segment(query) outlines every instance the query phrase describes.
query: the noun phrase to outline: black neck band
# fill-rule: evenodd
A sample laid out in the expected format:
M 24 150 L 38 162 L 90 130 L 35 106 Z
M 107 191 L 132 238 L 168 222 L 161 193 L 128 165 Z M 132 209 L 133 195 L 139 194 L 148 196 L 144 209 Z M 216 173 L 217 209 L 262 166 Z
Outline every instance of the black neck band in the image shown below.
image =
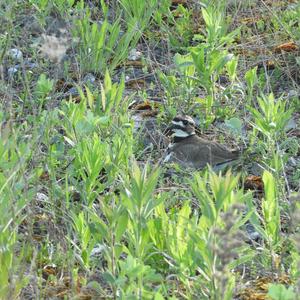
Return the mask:
M 192 136 L 196 134 L 194 133 L 191 134 L 185 137 L 174 136 L 173 139 L 173 143 L 177 143 L 182 141 L 186 139 L 187 138 L 191 137 Z

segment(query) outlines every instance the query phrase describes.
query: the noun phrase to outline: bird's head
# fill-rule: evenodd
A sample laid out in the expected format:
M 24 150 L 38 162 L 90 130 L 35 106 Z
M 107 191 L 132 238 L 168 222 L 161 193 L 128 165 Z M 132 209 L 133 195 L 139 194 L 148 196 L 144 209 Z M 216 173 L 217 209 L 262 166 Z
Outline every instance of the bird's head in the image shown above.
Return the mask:
M 190 116 L 184 115 L 177 115 L 172 121 L 170 126 L 167 129 L 167 134 L 172 137 L 175 138 L 185 138 L 195 134 L 195 126 L 196 126 L 194 121 Z

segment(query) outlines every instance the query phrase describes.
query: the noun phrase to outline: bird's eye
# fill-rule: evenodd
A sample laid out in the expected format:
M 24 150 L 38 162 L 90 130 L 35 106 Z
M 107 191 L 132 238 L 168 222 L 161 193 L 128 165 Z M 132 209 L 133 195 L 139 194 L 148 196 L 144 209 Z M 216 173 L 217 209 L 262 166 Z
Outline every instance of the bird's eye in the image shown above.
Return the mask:
M 188 125 L 188 121 L 186 120 L 184 120 L 183 123 L 184 125 Z

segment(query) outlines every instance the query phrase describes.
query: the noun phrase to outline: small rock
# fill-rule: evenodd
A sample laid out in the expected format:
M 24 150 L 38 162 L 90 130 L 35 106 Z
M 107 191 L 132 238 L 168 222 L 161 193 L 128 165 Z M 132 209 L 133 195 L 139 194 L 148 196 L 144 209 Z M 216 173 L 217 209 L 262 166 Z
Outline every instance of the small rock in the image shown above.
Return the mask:
M 29 69 L 33 69 L 39 66 L 37 65 L 39 64 L 27 61 L 26 63 L 25 61 L 25 66 L 29 68 Z
M 252 224 L 248 222 L 247 224 L 246 222 L 246 231 L 250 240 L 258 242 L 261 238 L 261 235 L 257 232 Z
M 257 240 L 261 239 L 261 237 L 259 233 L 255 231 L 256 232 L 253 232 L 249 233 L 249 238 L 254 241 L 259 241 Z
M 296 90 L 290 90 L 288 93 L 288 98 L 298 97 L 299 95 L 298 91 Z
M 105 248 L 106 247 L 100 244 L 97 244 L 92 250 L 90 254 L 91 257 L 95 257 L 99 256 L 104 252 Z
M 297 166 L 297 162 L 294 157 L 290 157 L 289 159 L 288 157 L 288 162 L 291 166 L 296 167 Z
M 93 74 L 89 73 L 85 75 L 83 79 L 84 82 L 89 83 L 94 83 L 96 80 L 96 78 Z
M 128 60 L 135 61 L 136 61 L 140 59 L 141 59 L 142 54 L 139 50 L 138 52 L 134 47 L 133 49 L 131 49 L 128 56 Z
M 73 87 L 69 89 L 67 93 L 69 95 L 75 96 L 79 95 L 78 91 L 76 87 Z
M 38 192 L 36 195 L 36 200 L 42 202 L 48 202 L 49 198 L 48 196 L 43 193 Z
M 20 61 L 23 57 L 22 51 L 16 48 L 13 48 L 9 50 L 8 53 L 11 58 L 15 60 Z
M 18 72 L 20 67 L 19 65 L 15 65 L 15 66 L 8 68 L 7 74 L 8 72 L 8 77 L 11 78 Z

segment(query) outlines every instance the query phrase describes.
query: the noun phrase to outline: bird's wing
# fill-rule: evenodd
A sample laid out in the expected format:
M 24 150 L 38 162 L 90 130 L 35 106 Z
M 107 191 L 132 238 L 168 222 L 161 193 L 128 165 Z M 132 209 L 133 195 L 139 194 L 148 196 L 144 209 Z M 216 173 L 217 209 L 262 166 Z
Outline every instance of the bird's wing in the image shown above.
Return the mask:
M 179 144 L 176 148 L 176 155 L 173 155 L 172 160 L 173 161 L 185 162 L 185 163 L 193 161 L 196 168 L 201 168 L 207 165 L 205 164 L 215 165 L 229 161 L 237 158 L 239 156 L 235 153 L 232 153 L 231 151 L 219 144 L 215 143 L 209 143 L 205 141 L 202 143 L 191 143 Z M 173 150 L 175 151 L 175 147 Z
M 223 159 L 227 160 L 234 159 L 238 158 L 239 154 L 239 152 L 230 150 L 228 148 L 221 144 L 214 142 L 209 142 L 200 138 L 198 139 L 202 142 L 197 144 L 205 145 L 209 152 L 211 157 L 215 157 L 216 160 L 220 159 L 222 160 Z
M 172 149 L 173 153 L 171 160 L 172 161 L 177 162 L 183 165 L 188 166 L 199 168 L 201 168 L 205 166 L 209 160 L 207 147 L 205 145 L 199 144 L 189 143 L 185 143 L 183 144 L 179 144 L 177 145 Z

